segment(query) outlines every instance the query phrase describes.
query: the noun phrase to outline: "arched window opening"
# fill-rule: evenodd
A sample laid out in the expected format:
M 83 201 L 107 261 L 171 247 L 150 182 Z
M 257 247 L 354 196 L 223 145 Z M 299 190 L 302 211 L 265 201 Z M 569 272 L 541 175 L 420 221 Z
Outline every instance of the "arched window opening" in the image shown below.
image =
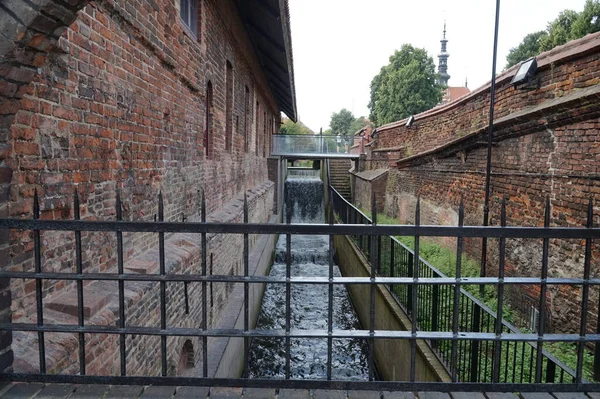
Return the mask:
M 225 151 L 231 151 L 232 147 L 233 127 L 233 108 L 234 86 L 234 73 L 233 66 L 228 60 L 226 63 L 226 123 L 225 146 Z
M 193 344 L 190 340 L 186 340 L 181 350 L 177 372 L 177 376 L 190 376 L 191 372 L 195 365 L 195 357 Z
M 203 142 L 204 149 L 204 153 L 207 158 L 212 158 L 213 123 L 213 116 L 214 112 L 213 105 L 213 87 L 211 82 L 209 81 L 207 85 L 206 98 L 206 104 L 205 114 L 206 118 L 205 123 L 205 128 Z
M 244 125 L 243 138 L 244 144 L 243 146 L 244 152 L 248 152 L 248 136 L 250 121 L 250 92 L 249 88 L 245 85 L 245 90 L 244 113 Z
M 255 141 L 255 153 L 258 157 L 259 153 L 259 139 L 260 135 L 259 131 L 260 123 L 259 125 L 260 113 L 260 105 L 258 101 L 256 103 L 256 115 L 255 120 L 256 118 Z
M 263 149 L 262 153 L 263 157 L 266 157 L 266 145 L 267 139 L 267 114 L 265 111 L 263 114 Z

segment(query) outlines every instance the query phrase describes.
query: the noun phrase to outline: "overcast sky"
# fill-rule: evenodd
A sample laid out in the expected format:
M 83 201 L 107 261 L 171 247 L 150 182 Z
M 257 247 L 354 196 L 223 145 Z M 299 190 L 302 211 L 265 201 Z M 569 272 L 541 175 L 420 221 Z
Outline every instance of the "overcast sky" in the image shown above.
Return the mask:
M 388 61 L 391 54 L 405 43 L 426 49 L 437 65 L 444 20 L 447 20 L 448 58 L 448 72 L 451 76 L 449 86 L 463 86 L 466 78 L 472 90 L 488 82 L 491 77 L 495 7 L 495 0 L 289 0 L 291 20 L 298 113 L 301 121 L 315 131 L 328 128 L 331 114 L 345 107 L 357 116 L 368 116 L 369 88 L 371 80 Z M 503 71 L 509 49 L 518 45 L 526 34 L 543 29 L 565 8 L 581 11 L 586 0 L 501 0 L 497 72 Z

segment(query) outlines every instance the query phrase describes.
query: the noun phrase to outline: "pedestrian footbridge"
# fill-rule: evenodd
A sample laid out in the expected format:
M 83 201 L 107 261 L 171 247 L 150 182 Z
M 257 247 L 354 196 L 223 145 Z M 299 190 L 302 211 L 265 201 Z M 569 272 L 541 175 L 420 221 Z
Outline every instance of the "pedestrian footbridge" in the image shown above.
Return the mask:
M 279 156 L 289 159 L 332 159 L 337 158 L 356 159 L 361 155 L 357 153 L 350 153 L 350 148 L 353 142 L 353 138 L 333 135 L 274 135 L 272 138 L 272 147 L 271 156 Z

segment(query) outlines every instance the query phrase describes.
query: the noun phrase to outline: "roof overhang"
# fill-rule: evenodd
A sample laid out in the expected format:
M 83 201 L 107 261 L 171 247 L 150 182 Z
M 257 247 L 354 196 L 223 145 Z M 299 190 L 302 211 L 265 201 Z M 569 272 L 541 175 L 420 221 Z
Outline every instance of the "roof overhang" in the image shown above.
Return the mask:
M 257 56 L 262 66 L 276 100 L 278 101 L 280 108 L 289 118 L 295 122 L 297 117 L 291 34 L 288 0 L 234 0 L 237 6 L 255 48 Z

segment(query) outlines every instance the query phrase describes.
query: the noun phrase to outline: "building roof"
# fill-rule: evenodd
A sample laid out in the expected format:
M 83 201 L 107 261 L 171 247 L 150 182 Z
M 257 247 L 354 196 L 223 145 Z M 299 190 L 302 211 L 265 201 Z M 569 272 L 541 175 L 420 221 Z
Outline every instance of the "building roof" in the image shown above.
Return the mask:
M 443 98 L 442 102 L 445 104 L 453 101 L 465 95 L 470 93 L 470 89 L 466 87 L 448 87 L 445 92 Z
M 297 112 L 295 90 L 289 10 L 288 0 L 234 0 L 237 6 L 253 43 L 259 60 L 263 68 L 274 95 L 279 104 L 282 111 L 293 121 L 297 121 Z

